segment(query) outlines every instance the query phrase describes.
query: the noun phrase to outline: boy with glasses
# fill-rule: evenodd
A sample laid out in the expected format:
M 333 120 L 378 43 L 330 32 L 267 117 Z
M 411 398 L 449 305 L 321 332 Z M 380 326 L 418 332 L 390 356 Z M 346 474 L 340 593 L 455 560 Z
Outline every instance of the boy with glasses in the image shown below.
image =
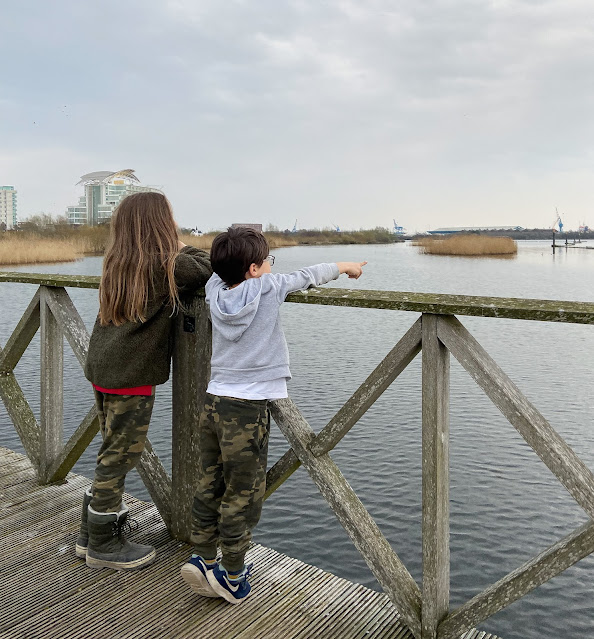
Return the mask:
M 211 376 L 198 428 L 198 485 L 192 508 L 192 541 L 195 547 L 191 558 L 181 569 L 182 577 L 196 593 L 209 597 L 221 597 L 234 604 L 240 603 L 249 595 L 251 588 L 248 579 L 251 566 L 245 568 L 244 559 L 252 537 L 251 532 L 259 520 L 265 488 L 270 419 L 267 401 L 287 397 L 287 380 L 291 378 L 288 349 L 280 323 L 279 308 L 289 293 L 329 282 L 343 273 L 357 280 L 366 262 L 347 262 L 319 264 L 287 274 L 271 274 L 274 259 L 264 235 L 248 227 L 233 227 L 215 237 L 211 250 L 211 262 L 214 273 L 206 285 L 206 298 L 212 318 L 212 343 Z M 216 561 L 217 545 L 222 551 L 221 563 Z

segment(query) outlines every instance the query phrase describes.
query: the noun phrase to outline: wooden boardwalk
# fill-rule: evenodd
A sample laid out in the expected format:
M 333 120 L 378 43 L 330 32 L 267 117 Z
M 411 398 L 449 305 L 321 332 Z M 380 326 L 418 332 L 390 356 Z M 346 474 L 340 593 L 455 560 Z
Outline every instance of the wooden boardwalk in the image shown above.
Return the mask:
M 179 574 L 179 568 L 189 555 L 190 546 L 171 539 L 154 505 L 125 496 L 132 515 L 141 525 L 135 539 L 158 547 L 158 560 L 142 571 L 120 572 L 106 569 L 90 570 L 74 553 L 83 490 L 91 483 L 88 479 L 71 473 L 62 484 L 42 486 L 37 483 L 32 464 L 23 456 L 0 446 L 0 569 L 3 575 L 0 593 L 0 639 L 71 639 L 75 638 L 162 639 L 299 639 L 412 639 L 412 633 L 400 622 L 398 613 L 385 595 L 345 580 L 259 545 L 254 545 L 247 558 L 254 563 L 252 596 L 241 606 L 232 606 L 220 599 L 201 598 L 188 590 Z M 464 639 L 498 639 L 493 634 L 471 631 L 463 635 Z

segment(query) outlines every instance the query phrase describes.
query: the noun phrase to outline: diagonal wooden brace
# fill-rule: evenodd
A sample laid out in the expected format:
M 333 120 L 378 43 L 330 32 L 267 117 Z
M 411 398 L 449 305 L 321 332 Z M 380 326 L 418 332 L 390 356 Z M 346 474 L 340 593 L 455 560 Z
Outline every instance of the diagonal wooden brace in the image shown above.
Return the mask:
M 400 612 L 405 622 L 416 637 L 420 638 L 421 593 L 416 583 L 398 556 L 392 549 L 372 518 L 328 454 L 316 457 L 308 449 L 308 445 L 316 436 L 291 399 L 282 399 L 271 402 L 271 412 L 274 419 L 338 519 L 376 577 L 384 590 Z

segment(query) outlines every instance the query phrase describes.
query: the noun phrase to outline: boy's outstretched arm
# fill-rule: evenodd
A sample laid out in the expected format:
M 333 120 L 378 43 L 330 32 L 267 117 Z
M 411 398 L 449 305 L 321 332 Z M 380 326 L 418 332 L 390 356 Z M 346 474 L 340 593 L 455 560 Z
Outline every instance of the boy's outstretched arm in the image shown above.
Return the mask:
M 350 279 L 357 279 L 361 276 L 363 272 L 363 267 L 367 264 L 367 260 L 363 262 L 337 262 L 337 265 L 341 274 L 346 273 Z
M 362 267 L 368 262 L 342 262 L 340 263 L 325 263 L 303 268 L 288 274 L 272 274 L 268 275 L 277 287 L 279 303 L 282 303 L 285 299 L 287 294 L 299 290 L 304 290 L 310 287 L 321 285 L 338 278 L 341 273 L 346 273 L 352 278 L 358 278 L 362 273 Z

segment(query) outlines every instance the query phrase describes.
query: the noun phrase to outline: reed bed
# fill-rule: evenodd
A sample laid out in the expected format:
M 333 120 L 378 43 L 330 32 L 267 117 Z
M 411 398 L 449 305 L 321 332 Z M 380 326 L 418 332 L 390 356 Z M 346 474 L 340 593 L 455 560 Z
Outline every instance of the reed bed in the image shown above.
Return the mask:
M 214 232 L 199 236 L 195 236 L 188 234 L 182 234 L 180 237 L 181 241 L 187 245 L 206 250 L 210 250 L 213 240 L 220 232 Z M 263 232 L 268 241 L 271 250 L 283 247 L 295 246 L 299 244 L 299 241 L 293 236 L 281 233 L 269 232 Z
M 36 263 L 50 263 L 74 261 L 89 253 L 89 245 L 86 241 L 78 239 L 67 239 L 53 238 L 45 239 L 37 237 L 30 238 L 18 236 L 5 238 L 0 241 L 0 265 L 7 266 Z
M 357 231 L 347 231 L 339 232 L 329 229 L 300 230 L 290 236 L 296 239 L 296 244 L 303 245 L 338 245 L 361 244 L 384 244 L 402 241 L 402 239 L 395 236 L 391 230 L 382 227 L 378 227 L 373 229 L 361 229 Z
M 509 256 L 517 254 L 517 243 L 510 237 L 497 237 L 471 234 L 473 235 L 455 235 L 444 238 L 428 237 L 417 239 L 413 243 L 419 247 L 420 252 L 435 255 L 462 256 Z
M 66 224 L 56 224 L 39 227 L 32 224 L 24 231 L 0 233 L 0 266 L 41 263 L 52 263 L 74 261 L 88 255 L 104 255 L 109 235 L 109 225 L 94 227 L 71 227 Z M 271 250 L 283 247 L 302 245 L 347 244 L 369 244 L 395 242 L 395 237 L 386 229 L 376 229 L 342 233 L 317 229 L 315 230 L 303 230 L 293 233 L 274 231 L 264 232 Z M 198 236 L 194 236 L 188 233 L 181 233 L 180 238 L 185 244 L 209 251 L 218 231 Z
M 363 229 L 356 231 L 336 232 L 335 230 L 327 229 L 300 230 L 292 233 L 275 230 L 263 231 L 269 243 L 270 249 L 302 245 L 365 244 L 382 244 L 403 241 L 386 228 L 376 228 L 374 229 Z M 217 231 L 199 236 L 193 236 L 189 234 L 182 234 L 181 238 L 184 243 L 199 248 L 210 249 L 213 239 L 221 231 Z
M 25 264 L 58 263 L 78 260 L 88 255 L 101 255 L 105 252 L 108 236 L 105 229 L 97 230 L 88 228 L 81 231 L 77 230 L 63 237 L 54 232 L 50 237 L 40 235 L 36 233 L 22 233 L 16 234 L 10 233 L 0 234 L 0 266 L 15 266 Z M 180 235 L 183 243 L 209 251 L 216 233 L 210 233 L 202 236 Z M 281 234 L 266 234 L 271 250 L 276 248 L 297 245 L 295 238 L 285 237 Z

